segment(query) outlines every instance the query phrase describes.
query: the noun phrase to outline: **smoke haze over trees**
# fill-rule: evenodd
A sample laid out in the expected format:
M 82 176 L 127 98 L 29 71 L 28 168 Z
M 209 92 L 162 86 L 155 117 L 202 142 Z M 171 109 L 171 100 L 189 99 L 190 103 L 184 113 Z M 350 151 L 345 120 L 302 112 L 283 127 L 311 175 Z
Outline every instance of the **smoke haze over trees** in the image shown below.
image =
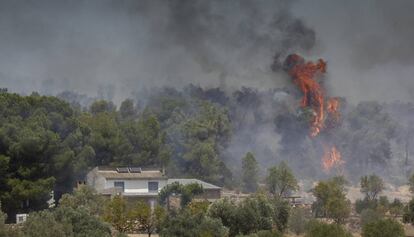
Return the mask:
M 380 1 L 336 3 L 320 0 L 315 4 L 304 1 L 256 1 L 146 0 L 142 1 L 122 0 L 86 1 L 36 0 L 18 1 L 0 1 L 0 87 L 8 88 L 11 93 L 0 93 L 0 164 L 8 169 L 0 169 L 1 198 L 7 208 L 17 208 L 13 201 L 23 201 L 38 195 L 43 205 L 51 188 L 58 192 L 67 192 L 75 178 L 83 176 L 94 165 L 121 165 L 164 166 L 170 174 L 185 177 L 197 177 L 219 185 L 236 186 L 241 179 L 242 158 L 250 151 L 258 162 L 259 180 L 263 178 L 266 168 L 285 161 L 299 177 L 320 178 L 333 175 L 340 171 L 326 173 L 321 168 L 322 144 L 328 140 L 337 144 L 344 161 L 343 174 L 351 179 L 371 171 L 400 184 L 412 173 L 414 151 L 412 137 L 414 133 L 413 72 L 413 2 L 400 0 L 401 5 Z M 313 59 L 323 57 L 328 61 L 327 76 L 322 79 L 328 96 L 341 96 L 341 125 L 314 139 L 308 137 L 310 111 L 298 108 L 301 93 L 283 72 L 271 70 L 273 59 L 282 59 L 295 51 Z M 28 96 L 32 91 L 59 97 Z M 26 186 L 34 187 L 31 193 L 20 192 Z M 349 22 L 336 15 L 340 13 L 346 15 Z M 12 201 L 12 194 L 18 197 Z

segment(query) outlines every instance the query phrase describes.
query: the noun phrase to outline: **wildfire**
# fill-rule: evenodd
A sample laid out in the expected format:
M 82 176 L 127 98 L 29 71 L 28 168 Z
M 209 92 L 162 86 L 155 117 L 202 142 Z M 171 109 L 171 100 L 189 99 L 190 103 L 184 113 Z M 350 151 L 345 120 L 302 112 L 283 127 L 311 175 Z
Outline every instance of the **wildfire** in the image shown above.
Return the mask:
M 294 82 L 303 94 L 301 101 L 301 107 L 306 108 L 310 108 L 314 111 L 313 116 L 310 126 L 310 136 L 316 137 L 325 127 L 332 128 L 338 125 L 340 120 L 340 114 L 339 110 L 340 104 L 339 98 L 334 97 L 330 98 L 325 101 L 324 90 L 317 80 L 314 79 L 319 75 L 326 72 L 326 62 L 320 59 L 317 62 L 307 61 L 302 57 L 296 54 L 291 54 L 286 59 L 284 63 L 284 68 L 293 79 Z M 341 159 L 341 154 L 334 145 L 330 146 L 324 145 L 324 154 L 322 158 L 322 165 L 324 170 L 328 171 L 334 166 L 339 167 L 344 163 Z M 329 116 L 328 123 L 326 126 L 325 103 L 326 105 L 326 110 Z
M 310 134 L 313 137 L 318 135 L 322 129 L 324 124 L 324 94 L 322 89 L 319 83 L 314 79 L 317 73 L 326 73 L 326 63 L 320 58 L 317 63 L 310 62 L 312 61 L 307 62 L 300 56 L 296 54 L 293 54 L 288 56 L 285 62 L 285 67 L 287 67 L 289 75 L 294 79 L 294 83 L 296 84 L 303 94 L 301 102 L 301 107 L 309 107 L 313 109 L 314 115 L 311 123 Z
M 344 163 L 341 159 L 341 155 L 340 153 L 335 146 L 330 147 L 326 146 L 324 148 L 324 155 L 322 159 L 322 166 L 325 171 L 327 171 L 331 170 L 332 167 L 339 167 Z
M 338 124 L 340 119 L 340 114 L 339 109 L 340 103 L 338 98 L 334 97 L 333 98 L 329 98 L 327 102 L 327 110 L 330 115 L 332 118 L 333 122 L 335 122 L 335 124 Z

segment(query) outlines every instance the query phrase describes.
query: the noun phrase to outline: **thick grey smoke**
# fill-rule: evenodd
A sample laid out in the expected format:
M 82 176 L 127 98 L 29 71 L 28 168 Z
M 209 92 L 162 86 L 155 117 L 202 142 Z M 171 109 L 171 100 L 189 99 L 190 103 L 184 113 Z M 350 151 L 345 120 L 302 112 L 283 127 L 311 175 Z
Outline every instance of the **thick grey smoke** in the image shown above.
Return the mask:
M 374 100 L 384 101 L 397 100 L 412 101 L 414 97 L 414 56 L 414 26 L 414 1 L 406 0 L 389 1 L 385 0 L 371 0 L 361 1 L 355 0 L 341 1 L 318 0 L 314 1 L 301 0 L 295 4 L 294 11 L 295 15 L 303 18 L 305 22 L 315 29 L 318 45 L 317 54 L 328 61 L 328 69 L 334 94 L 346 97 L 349 101 Z
M 309 51 L 315 43 L 315 33 L 300 20 L 294 17 L 290 11 L 292 1 L 283 0 L 273 1 L 264 0 L 256 1 L 247 1 L 233 0 L 228 1 L 178 0 L 105 0 L 101 1 L 89 0 L 66 1 L 60 0 L 28 0 L 24 1 L 2 0 L 0 4 L 0 27 L 1 31 L 0 44 L 0 83 L 2 87 L 8 87 L 12 91 L 28 93 L 35 90 L 45 93 L 57 93 L 64 90 L 74 90 L 95 96 L 97 91 L 108 91 L 107 88 L 113 88 L 112 93 L 117 100 L 145 87 L 162 86 L 166 85 L 181 86 L 192 83 L 208 86 L 226 85 L 238 87 L 242 85 L 262 88 L 277 85 L 269 67 L 274 54 L 289 51 Z

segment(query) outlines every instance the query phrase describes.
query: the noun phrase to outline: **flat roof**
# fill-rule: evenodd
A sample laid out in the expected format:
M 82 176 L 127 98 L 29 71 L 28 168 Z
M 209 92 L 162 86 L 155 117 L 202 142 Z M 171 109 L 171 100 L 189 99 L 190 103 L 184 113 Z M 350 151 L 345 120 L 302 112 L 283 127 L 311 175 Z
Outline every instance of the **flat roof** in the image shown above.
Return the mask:
M 209 183 L 196 179 L 168 179 L 168 184 L 173 184 L 171 183 L 177 182 L 183 185 L 192 184 L 192 183 L 196 183 L 200 184 L 203 188 L 204 189 L 220 189 L 222 188 L 215 185 Z
M 102 168 L 98 168 L 97 173 L 107 179 L 167 179 L 167 176 L 162 173 L 161 170 L 142 170 L 141 172 L 131 173 L 130 172 L 122 173 L 119 172 L 115 169 Z

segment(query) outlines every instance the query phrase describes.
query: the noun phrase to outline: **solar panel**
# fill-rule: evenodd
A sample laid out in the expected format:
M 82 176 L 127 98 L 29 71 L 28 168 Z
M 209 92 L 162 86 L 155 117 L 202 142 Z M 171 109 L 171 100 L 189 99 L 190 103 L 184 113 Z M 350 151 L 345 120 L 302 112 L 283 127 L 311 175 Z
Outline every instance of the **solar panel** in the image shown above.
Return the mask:
M 118 171 L 116 172 L 121 173 L 128 173 L 129 171 L 127 167 L 120 167 L 115 169 Z
M 129 172 L 134 173 L 141 173 L 142 171 L 140 167 L 130 167 L 129 170 Z

